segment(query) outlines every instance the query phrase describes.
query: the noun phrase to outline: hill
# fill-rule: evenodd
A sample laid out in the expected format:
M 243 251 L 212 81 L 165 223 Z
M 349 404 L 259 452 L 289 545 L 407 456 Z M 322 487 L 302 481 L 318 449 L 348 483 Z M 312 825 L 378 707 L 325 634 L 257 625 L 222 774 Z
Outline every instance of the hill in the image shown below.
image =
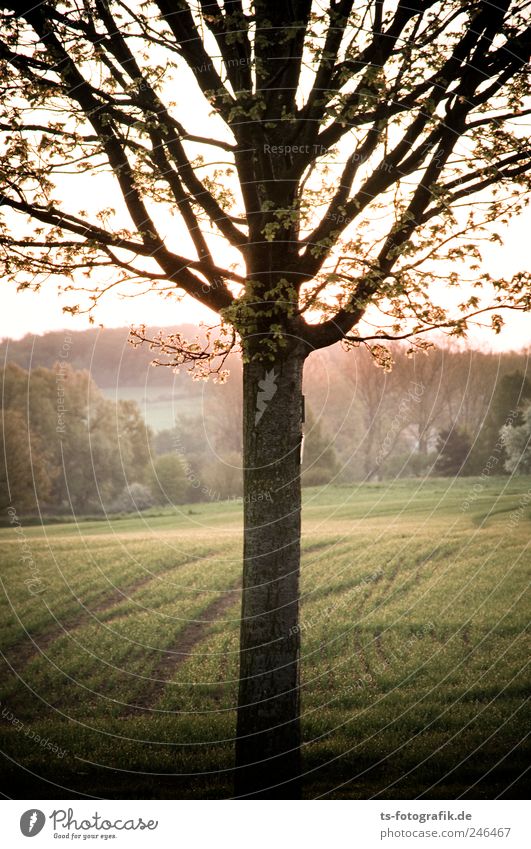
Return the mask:
M 27 370 L 43 367 L 50 368 L 58 361 L 67 362 L 76 369 L 89 371 L 94 381 L 108 398 L 137 401 L 147 424 L 156 431 L 174 426 L 176 416 L 196 413 L 201 397 L 201 387 L 190 379 L 185 370 L 176 375 L 171 368 L 150 366 L 154 356 L 147 345 L 134 348 L 128 343 L 129 328 L 93 328 L 85 331 L 55 331 L 36 336 L 29 334 L 18 340 L 3 339 L 0 343 L 0 353 L 3 362 L 11 361 Z M 189 338 L 195 338 L 199 329 L 193 325 L 180 325 L 164 329 L 169 332 L 178 331 Z M 161 328 L 150 327 L 148 331 L 154 334 Z

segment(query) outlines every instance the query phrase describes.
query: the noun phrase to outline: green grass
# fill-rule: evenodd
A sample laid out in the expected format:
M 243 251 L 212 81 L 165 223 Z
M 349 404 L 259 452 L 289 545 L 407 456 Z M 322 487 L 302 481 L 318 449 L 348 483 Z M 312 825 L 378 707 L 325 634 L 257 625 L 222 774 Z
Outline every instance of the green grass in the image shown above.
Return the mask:
M 524 747 L 528 644 L 526 607 L 531 521 L 531 478 L 410 481 L 305 491 L 303 515 L 302 676 L 305 794 L 312 798 L 438 798 L 516 796 L 528 761 Z M 0 711 L 6 794 L 19 797 L 210 798 L 230 796 L 236 697 L 241 536 L 241 504 L 223 502 L 117 520 L 1 529 L 2 645 L 6 663 Z M 27 578 L 38 579 L 36 596 L 28 592 Z

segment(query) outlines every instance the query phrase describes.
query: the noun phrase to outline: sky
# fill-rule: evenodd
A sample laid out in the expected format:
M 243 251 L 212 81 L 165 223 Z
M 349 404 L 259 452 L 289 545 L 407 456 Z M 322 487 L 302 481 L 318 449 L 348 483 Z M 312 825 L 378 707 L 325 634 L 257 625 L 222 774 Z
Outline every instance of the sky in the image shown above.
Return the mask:
M 82 330 L 91 326 L 86 315 L 72 316 L 63 312 L 63 307 L 80 302 L 74 293 L 60 295 L 52 280 L 45 282 L 39 292 L 29 291 L 17 292 L 14 283 L 3 280 L 0 284 L 0 337 L 20 338 L 27 334 L 38 335 L 50 330 Z M 108 327 L 122 327 L 144 323 L 164 327 L 184 323 L 217 323 L 216 315 L 187 295 L 180 302 L 167 300 L 153 293 L 147 293 L 135 298 L 122 298 L 110 291 L 101 300 L 93 316 L 96 323 Z M 513 219 L 502 234 L 504 245 L 488 244 L 483 249 L 484 256 L 483 271 L 488 271 L 492 276 L 507 277 L 519 271 L 530 269 L 531 215 L 529 211 L 526 218 Z M 497 336 L 487 330 L 471 330 L 469 337 L 472 345 L 497 351 L 525 347 L 531 345 L 531 316 L 505 312 L 507 327 Z M 222 132 L 214 132 L 207 112 L 203 112 L 195 88 L 195 81 L 189 69 L 179 69 L 179 77 L 182 84 L 171 89 L 176 115 L 184 117 L 184 124 L 203 134 L 215 134 L 222 138 Z M 93 180 L 79 188 L 79 175 L 75 175 L 75 188 L 64 187 L 67 199 L 78 201 L 81 196 L 83 205 L 93 203 L 99 208 L 102 196 L 108 195 L 105 185 Z M 116 188 L 108 186 L 111 192 Z
M 20 338 L 26 334 L 39 335 L 50 330 L 83 330 L 90 327 L 87 315 L 73 316 L 63 313 L 63 307 L 73 303 L 77 299 L 68 293 L 60 295 L 54 283 L 44 284 L 39 292 L 27 291 L 17 292 L 14 283 L 3 281 L 0 285 L 0 337 Z M 135 298 L 122 298 L 109 292 L 100 303 L 94 315 L 95 322 L 106 327 L 122 327 L 144 323 L 161 327 L 184 323 L 216 323 L 216 315 L 187 295 L 181 302 L 167 300 L 151 292 Z M 531 220 L 522 218 L 511 222 L 505 232 L 503 245 L 489 245 L 485 250 L 484 266 L 494 276 L 508 275 L 530 267 Z M 475 329 L 470 332 L 469 337 L 472 345 L 496 351 L 517 349 L 531 345 L 531 314 L 520 314 L 505 312 L 506 326 L 500 335 L 494 335 L 491 331 Z

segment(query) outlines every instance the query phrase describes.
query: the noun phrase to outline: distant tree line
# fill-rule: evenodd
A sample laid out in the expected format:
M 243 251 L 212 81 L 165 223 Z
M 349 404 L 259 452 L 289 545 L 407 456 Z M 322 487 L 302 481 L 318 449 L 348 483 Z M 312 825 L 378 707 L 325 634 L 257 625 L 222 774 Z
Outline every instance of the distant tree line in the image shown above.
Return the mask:
M 3 510 L 10 504 L 20 512 L 37 510 L 82 513 L 109 508 L 131 481 L 146 485 L 150 456 L 150 434 L 136 404 L 131 401 L 112 401 L 105 399 L 87 371 L 75 370 L 69 363 L 59 362 L 51 369 L 38 367 L 29 372 L 10 362 L 3 371 L 2 382 L 3 459 L 0 469 L 0 503 Z
M 0 340 L 0 353 L 3 362 L 10 361 L 27 370 L 39 367 L 52 368 L 66 347 L 68 362 L 76 369 L 89 371 L 96 384 L 101 388 L 128 387 L 142 385 L 148 381 L 152 385 L 167 387 L 185 386 L 188 395 L 195 390 L 185 373 L 176 374 L 169 368 L 152 369 L 151 364 L 154 354 L 146 347 L 133 348 L 129 342 L 129 328 L 91 328 L 84 331 L 51 331 L 39 336 L 28 334 L 17 340 L 8 339 Z M 201 334 L 201 329 L 192 325 L 180 325 L 176 327 L 165 328 L 167 332 L 178 331 L 188 338 Z M 146 331 L 154 336 L 159 328 L 147 327 Z
M 58 360 L 50 369 L 39 365 L 29 371 L 10 361 L 3 372 L 2 417 L 4 458 L 0 470 L 0 503 L 3 510 L 13 504 L 19 512 L 62 513 L 129 512 L 157 506 L 242 498 L 241 437 L 241 381 L 235 379 L 222 386 L 207 382 L 201 390 L 185 375 L 181 389 L 195 397 L 197 413 L 183 415 L 176 404 L 176 427 L 154 433 L 147 427 L 135 401 L 105 398 L 90 372 L 73 368 L 71 353 L 67 359 Z M 334 350 L 323 352 L 305 380 L 306 416 L 303 452 L 303 484 L 311 486 L 432 474 L 440 476 L 531 473 L 531 382 L 528 375 L 528 352 L 495 354 L 444 347 L 411 358 L 403 346 L 391 347 L 392 369 L 387 373 L 376 367 L 370 351 L 361 347 L 354 359 Z M 236 357 L 231 363 L 233 373 L 242 368 Z
M 522 431 L 531 399 L 531 384 L 528 374 L 529 358 L 527 352 L 495 354 L 445 347 L 411 357 L 404 346 L 395 345 L 390 348 L 393 364 L 389 373 L 377 368 L 370 351 L 361 347 L 354 359 L 338 350 L 323 351 L 305 378 L 306 417 L 303 456 L 303 484 L 307 486 L 425 475 L 481 475 L 488 463 L 489 474 L 506 474 L 510 471 L 525 471 L 524 459 L 515 456 L 515 445 L 526 439 Z M 239 375 L 225 385 L 206 384 L 197 414 L 179 416 L 175 428 L 158 432 L 154 440 L 154 452 L 167 455 L 176 450 L 186 457 L 189 500 L 203 500 L 233 494 L 241 485 L 241 434 L 238 422 L 242 411 Z M 239 371 L 240 364 L 234 360 L 230 365 L 232 373 Z
M 530 351 L 494 353 L 463 349 L 442 344 L 437 349 L 411 356 L 404 345 L 394 344 L 389 349 L 393 361 L 391 371 L 381 373 L 368 349 L 361 347 L 354 358 L 339 350 L 324 351 L 306 380 L 306 396 L 314 415 L 333 444 L 340 468 L 339 479 L 346 481 L 372 480 L 423 475 L 480 475 L 490 460 L 490 474 L 505 474 L 511 471 L 525 471 L 525 458 L 516 455 L 518 445 L 525 441 L 526 411 L 531 403 Z

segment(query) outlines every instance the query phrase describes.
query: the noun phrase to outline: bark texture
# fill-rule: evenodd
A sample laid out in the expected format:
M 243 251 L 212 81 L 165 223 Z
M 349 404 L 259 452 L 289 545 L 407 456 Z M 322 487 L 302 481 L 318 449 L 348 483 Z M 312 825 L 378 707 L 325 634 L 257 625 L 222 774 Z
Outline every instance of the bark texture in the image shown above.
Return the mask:
M 244 366 L 244 568 L 240 658 L 240 678 L 236 752 L 236 795 L 251 798 L 297 798 L 300 794 L 299 629 L 298 625 L 301 513 L 300 457 L 303 413 L 302 380 L 304 354 L 291 352 L 273 362 L 252 362 Z

